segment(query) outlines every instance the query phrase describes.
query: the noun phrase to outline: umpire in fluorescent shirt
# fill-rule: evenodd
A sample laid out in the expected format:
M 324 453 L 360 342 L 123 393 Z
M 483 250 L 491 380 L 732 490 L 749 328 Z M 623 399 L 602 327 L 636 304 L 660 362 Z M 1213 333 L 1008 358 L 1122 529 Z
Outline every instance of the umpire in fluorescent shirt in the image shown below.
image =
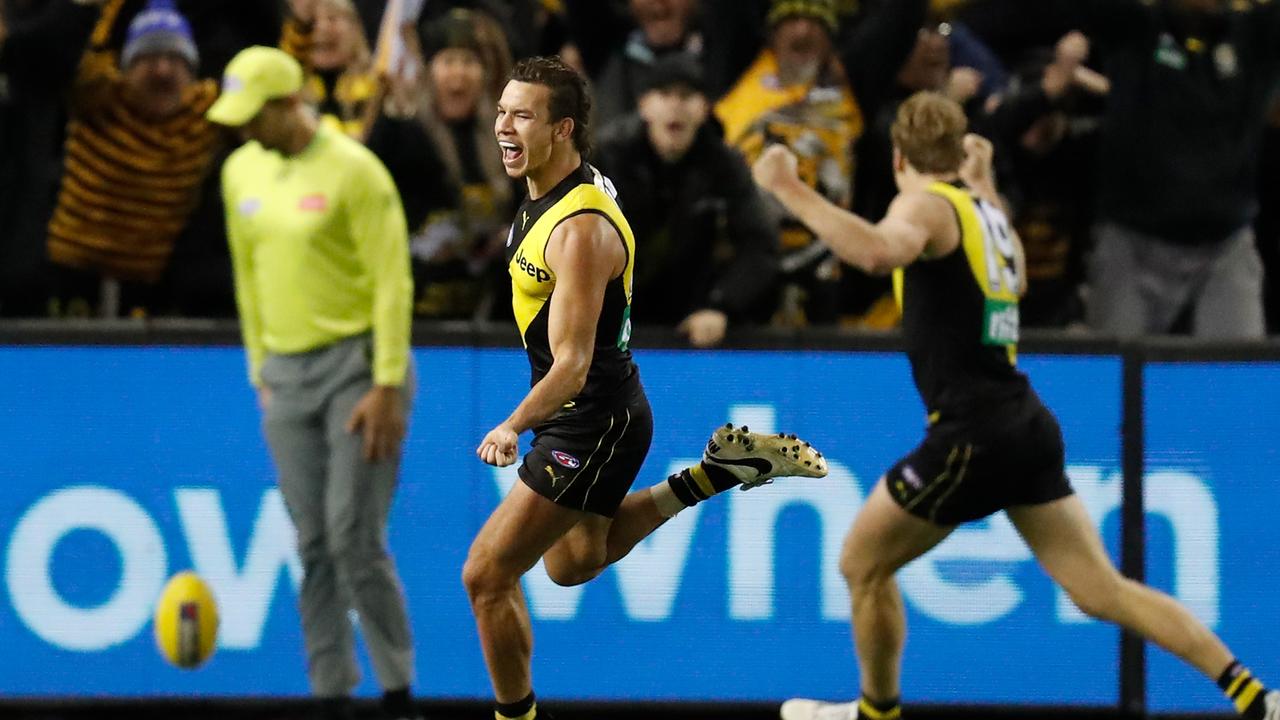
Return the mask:
M 277 467 L 280 487 L 296 528 L 304 573 L 300 604 L 310 683 L 332 718 L 350 715 L 349 695 L 359 681 L 348 609 L 355 607 L 390 718 L 408 717 L 413 662 L 411 637 L 401 585 L 385 543 L 386 524 L 399 469 L 400 447 L 414 383 L 409 350 L 412 291 L 406 223 L 397 190 L 384 166 L 363 145 L 319 124 L 302 97 L 303 73 L 297 62 L 279 50 L 255 46 L 240 53 L 227 67 L 222 95 L 207 113 L 211 121 L 238 129 L 247 142 L 225 162 L 222 180 L 240 316 L 251 382 L 258 390 L 266 437 Z

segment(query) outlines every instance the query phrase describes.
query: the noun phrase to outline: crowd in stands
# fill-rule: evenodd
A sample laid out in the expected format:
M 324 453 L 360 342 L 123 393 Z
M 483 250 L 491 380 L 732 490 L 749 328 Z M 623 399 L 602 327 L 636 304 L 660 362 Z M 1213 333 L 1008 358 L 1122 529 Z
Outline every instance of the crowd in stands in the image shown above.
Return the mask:
M 401 4 L 378 0 L 0 0 L 0 317 L 235 317 L 235 305 L 218 170 L 240 138 L 204 119 L 226 62 L 244 46 L 280 46 L 307 67 L 306 96 L 326 123 L 366 143 L 392 172 L 410 224 L 416 315 L 427 320 L 502 320 L 512 312 L 503 244 L 525 187 L 506 177 L 492 132 L 495 102 L 514 59 L 556 53 L 591 79 L 594 97 L 589 160 L 613 181 L 637 239 L 634 323 L 679 329 L 695 347 L 714 347 L 733 328 L 760 325 L 888 329 L 899 321 L 890 281 L 846 266 L 753 185 L 748 166 L 769 143 L 785 143 L 798 155 L 802 177 L 829 199 L 875 221 L 895 194 L 889 128 L 899 103 L 920 89 L 941 92 L 964 105 L 973 129 L 995 143 L 1000 184 L 1027 252 L 1029 291 L 1022 305 L 1023 325 L 1125 335 L 1173 333 L 1249 340 L 1280 327 L 1280 31 L 1280 3 L 1257 0 L 434 0 Z M 383 21 L 388 7 L 418 6 L 399 27 Z M 403 49 L 404 62 L 387 62 L 388 25 Z

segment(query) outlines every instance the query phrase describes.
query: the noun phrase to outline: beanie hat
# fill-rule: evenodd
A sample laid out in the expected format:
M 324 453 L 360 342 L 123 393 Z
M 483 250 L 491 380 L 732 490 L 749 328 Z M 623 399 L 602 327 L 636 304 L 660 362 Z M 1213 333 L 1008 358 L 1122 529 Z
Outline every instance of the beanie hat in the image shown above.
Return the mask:
M 817 21 L 833 33 L 837 30 L 838 23 L 835 0 L 773 0 L 767 16 L 767 23 L 770 29 L 785 19 L 793 17 L 803 17 L 812 19 Z
M 194 68 L 199 64 L 199 56 L 190 26 L 186 18 L 175 8 L 173 0 L 150 0 L 144 10 L 137 15 L 129 25 L 121 58 L 122 67 L 128 68 L 140 56 L 157 53 L 174 53 L 180 56 Z
M 641 94 L 656 90 L 660 90 L 678 86 L 684 86 L 704 96 L 707 92 L 705 78 L 701 65 L 696 57 L 686 52 L 678 51 L 661 56 L 651 64 L 640 82 Z
M 421 26 L 421 42 L 424 60 L 430 61 L 437 53 L 447 49 L 461 49 L 470 50 L 479 55 L 483 56 L 480 38 L 476 28 L 475 16 L 472 11 L 461 8 L 455 8 L 443 16 Z

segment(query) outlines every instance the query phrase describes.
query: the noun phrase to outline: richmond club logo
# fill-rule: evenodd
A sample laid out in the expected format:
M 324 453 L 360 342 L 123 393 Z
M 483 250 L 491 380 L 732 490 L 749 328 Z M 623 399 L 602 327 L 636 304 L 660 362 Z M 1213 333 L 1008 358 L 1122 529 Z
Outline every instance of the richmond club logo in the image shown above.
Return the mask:
M 573 456 L 558 450 L 552 451 L 552 455 L 556 462 L 562 466 L 571 469 L 578 469 L 581 464 L 579 460 Z

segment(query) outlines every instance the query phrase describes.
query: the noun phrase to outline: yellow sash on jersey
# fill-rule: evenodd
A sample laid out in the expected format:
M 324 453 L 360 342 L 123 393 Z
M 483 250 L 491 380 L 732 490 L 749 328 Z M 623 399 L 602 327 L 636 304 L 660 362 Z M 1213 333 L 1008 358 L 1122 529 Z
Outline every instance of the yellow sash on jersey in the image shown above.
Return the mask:
M 513 287 L 513 308 L 516 320 L 526 347 L 529 341 L 525 336 L 528 327 L 543 308 L 554 290 L 556 282 L 555 274 L 547 265 L 545 251 L 552 232 L 565 219 L 585 211 L 597 212 L 606 216 L 619 232 L 626 247 L 626 262 L 621 278 L 628 308 L 631 303 L 635 248 L 635 241 L 630 227 L 617 204 L 605 190 L 596 185 L 583 183 L 573 188 L 561 199 L 535 219 L 524 216 L 515 218 L 515 224 L 532 223 L 508 265 Z M 598 182 L 603 182 L 597 173 Z
M 1018 305 L 1023 279 L 1018 277 L 1014 237 L 1004 212 L 987 202 L 977 199 L 968 191 L 943 182 L 934 182 L 926 190 L 943 198 L 953 207 L 960 223 L 961 244 L 971 272 L 984 296 L 984 311 L 983 344 L 1006 346 L 1011 364 L 1015 363 L 1019 329 Z M 904 267 L 893 272 L 894 293 L 901 308 L 903 299 Z

